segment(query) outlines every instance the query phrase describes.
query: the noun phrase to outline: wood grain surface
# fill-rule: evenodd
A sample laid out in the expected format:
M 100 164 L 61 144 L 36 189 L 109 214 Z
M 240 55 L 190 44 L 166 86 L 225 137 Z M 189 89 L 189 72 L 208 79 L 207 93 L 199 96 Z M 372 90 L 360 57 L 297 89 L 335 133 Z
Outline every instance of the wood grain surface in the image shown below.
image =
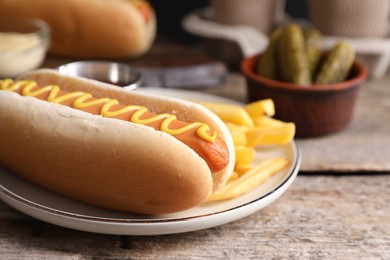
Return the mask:
M 209 229 L 180 234 L 157 236 L 122 236 L 95 234 L 67 229 L 36 220 L 20 213 L 0 201 L 0 259 L 384 259 L 390 259 L 390 197 L 386 196 L 390 188 L 389 175 L 368 176 L 364 175 L 320 176 L 299 175 L 291 187 L 279 200 L 253 215 L 229 224 Z
M 390 89 L 389 85 L 390 79 L 390 75 L 380 79 L 370 80 L 363 85 L 356 106 L 354 115 L 349 125 L 341 131 L 335 134 L 317 138 L 299 139 L 298 143 L 303 153 L 302 170 L 311 171 L 343 171 L 347 172 L 362 171 L 390 171 Z

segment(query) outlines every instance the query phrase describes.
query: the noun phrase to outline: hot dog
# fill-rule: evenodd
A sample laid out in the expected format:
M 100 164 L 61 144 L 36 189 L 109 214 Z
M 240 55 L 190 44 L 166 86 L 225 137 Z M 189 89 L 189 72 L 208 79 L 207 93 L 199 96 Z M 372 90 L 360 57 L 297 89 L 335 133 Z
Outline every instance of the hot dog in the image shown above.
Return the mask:
M 135 92 L 129 92 L 107 84 L 91 80 L 66 76 L 51 70 L 39 70 L 23 75 L 18 81 L 4 80 L 0 82 L 0 163 L 23 177 L 44 187 L 82 201 L 111 209 L 150 214 L 159 214 L 180 211 L 198 205 L 207 199 L 212 192 L 225 184 L 233 170 L 234 162 L 233 144 L 231 137 L 221 121 L 213 114 L 199 105 L 175 99 L 157 97 Z
M 68 92 L 61 90 L 58 85 L 40 86 L 34 81 L 22 81 L 4 80 L 0 82 L 0 89 L 17 93 L 23 96 L 29 96 L 70 107 L 97 115 L 124 120 L 152 127 L 156 130 L 163 131 L 175 137 L 194 150 L 201 157 L 206 161 L 212 173 L 217 172 L 224 169 L 229 161 L 227 146 L 215 132 L 211 132 L 210 128 L 207 124 L 196 122 L 192 124 L 177 120 L 175 115 L 169 114 L 157 114 L 149 112 L 147 108 L 143 106 L 136 106 L 132 105 L 128 106 L 120 105 L 117 99 L 104 98 L 96 99 L 90 93 L 80 92 Z
M 51 34 L 51 45 L 49 51 L 51 53 L 57 55 L 81 58 L 111 58 L 134 57 L 142 55 L 149 50 L 155 38 L 156 32 L 156 17 L 152 6 L 146 0 L 69 0 L 63 1 L 41 0 L 0 0 L 0 16 L 30 18 L 35 18 L 43 20 L 50 26 Z

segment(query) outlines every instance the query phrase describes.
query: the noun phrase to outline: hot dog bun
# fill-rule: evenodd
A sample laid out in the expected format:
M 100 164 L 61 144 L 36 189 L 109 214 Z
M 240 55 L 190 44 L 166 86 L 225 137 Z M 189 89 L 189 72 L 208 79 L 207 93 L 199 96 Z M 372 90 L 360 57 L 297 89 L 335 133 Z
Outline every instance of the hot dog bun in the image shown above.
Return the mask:
M 64 1 L 42 0 L 2 0 L 0 3 L 0 16 L 25 17 L 41 19 L 47 22 L 50 26 L 52 35 L 50 53 L 58 55 L 80 58 L 112 58 L 133 57 L 141 55 L 147 51 L 151 46 L 154 40 L 156 32 L 156 20 L 154 12 L 151 6 L 146 1 L 138 0 L 68 0 Z
M 234 165 L 234 147 L 230 134 L 219 118 L 200 105 L 180 100 L 148 95 L 135 91 L 129 92 L 108 84 L 86 79 L 64 76 L 55 71 L 43 69 L 23 75 L 21 79 L 35 80 L 41 85 L 57 84 L 69 91 L 86 91 L 97 97 L 108 97 L 117 99 L 121 104 L 143 105 L 156 113 L 174 113 L 180 120 L 202 122 L 208 124 L 224 139 L 229 150 L 230 162 L 226 168 L 217 173 L 212 174 L 205 161 L 191 149 L 170 135 L 145 126 L 131 123 L 125 121 L 97 116 L 71 108 L 6 91 L 0 91 L 0 163 L 27 179 L 49 189 L 85 202 L 112 209 L 151 214 L 158 214 L 181 211 L 200 204 L 208 198 L 212 191 L 224 185 L 232 173 Z

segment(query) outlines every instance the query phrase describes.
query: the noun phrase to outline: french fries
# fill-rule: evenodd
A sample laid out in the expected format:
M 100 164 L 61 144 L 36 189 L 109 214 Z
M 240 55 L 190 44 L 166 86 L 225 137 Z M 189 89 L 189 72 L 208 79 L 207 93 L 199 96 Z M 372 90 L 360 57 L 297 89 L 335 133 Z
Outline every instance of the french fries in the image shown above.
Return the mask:
M 215 201 L 231 199 L 239 196 L 252 190 L 269 179 L 271 177 L 289 165 L 290 162 L 286 159 L 282 158 L 274 158 L 265 161 L 257 166 L 250 170 L 240 177 L 227 183 L 227 185 L 213 193 L 209 198 L 209 201 Z
M 254 146 L 264 144 L 286 144 L 291 141 L 295 134 L 295 124 L 291 123 L 286 123 L 278 125 L 258 126 L 248 130 L 247 135 L 247 146 Z
M 234 145 L 246 145 L 247 141 L 247 133 L 248 127 L 234 124 L 232 123 L 227 123 L 229 122 L 225 123 L 231 134 L 233 139 Z
M 202 105 L 214 112 L 226 125 L 232 136 L 235 147 L 236 161 L 234 171 L 226 186 L 210 195 L 209 201 L 217 201 L 235 198 L 252 190 L 261 184 L 265 182 L 275 174 L 281 171 L 290 164 L 289 160 L 282 158 L 272 158 L 256 164 L 254 163 L 256 151 L 256 147 L 263 145 L 284 145 L 289 143 L 294 138 L 295 132 L 295 124 L 281 121 L 271 117 L 275 115 L 275 108 L 272 99 L 263 99 L 243 106 L 210 102 L 198 102 Z
M 233 123 L 239 125 L 243 125 L 249 127 L 253 127 L 253 121 L 251 117 L 249 115 L 244 108 L 241 107 L 236 105 L 207 102 L 199 102 L 199 103 L 212 111 L 220 117 L 222 121 L 227 122 Z
M 257 118 L 265 116 L 269 116 L 271 117 L 275 115 L 275 108 L 272 99 L 263 99 L 265 100 L 261 100 L 254 102 L 253 102 L 245 106 L 244 110 L 245 109 L 251 118 Z
M 255 149 L 252 147 L 245 146 L 239 145 L 241 146 L 235 146 L 236 162 L 236 164 L 250 164 L 254 161 L 255 153 Z

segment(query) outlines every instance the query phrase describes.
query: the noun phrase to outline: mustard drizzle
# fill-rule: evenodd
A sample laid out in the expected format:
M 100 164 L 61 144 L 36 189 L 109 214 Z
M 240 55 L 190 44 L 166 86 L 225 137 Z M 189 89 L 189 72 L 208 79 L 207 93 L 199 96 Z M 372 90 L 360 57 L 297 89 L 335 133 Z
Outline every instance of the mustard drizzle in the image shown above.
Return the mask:
M 87 100 L 93 97 L 90 93 L 80 92 L 72 92 L 64 94 L 58 97 L 60 87 L 56 85 L 49 85 L 33 91 L 32 89 L 37 86 L 36 81 L 28 81 L 24 80 L 15 82 L 10 79 L 0 80 L 0 90 L 16 92 L 21 88 L 23 88 L 21 92 L 23 96 L 28 96 L 35 97 L 46 92 L 50 92 L 47 99 L 48 102 L 57 103 L 61 103 L 69 99 L 76 98 L 73 103 L 72 106 L 77 109 L 87 108 L 88 107 L 104 103 L 99 113 L 104 117 L 115 117 L 130 111 L 136 110 L 131 117 L 129 122 L 145 125 L 161 120 L 163 120 L 160 126 L 160 130 L 173 136 L 183 134 L 183 133 L 192 129 L 197 128 L 196 132 L 197 136 L 206 141 L 211 142 L 215 142 L 217 134 L 214 130 L 210 136 L 211 129 L 207 124 L 198 122 L 191 123 L 183 127 L 171 130 L 170 125 L 177 117 L 171 114 L 160 114 L 145 119 L 141 119 L 142 115 L 149 111 L 147 108 L 142 106 L 136 106 L 132 105 L 121 108 L 114 111 L 110 111 L 112 106 L 119 104 L 118 100 L 108 98 L 104 98 L 88 101 Z

